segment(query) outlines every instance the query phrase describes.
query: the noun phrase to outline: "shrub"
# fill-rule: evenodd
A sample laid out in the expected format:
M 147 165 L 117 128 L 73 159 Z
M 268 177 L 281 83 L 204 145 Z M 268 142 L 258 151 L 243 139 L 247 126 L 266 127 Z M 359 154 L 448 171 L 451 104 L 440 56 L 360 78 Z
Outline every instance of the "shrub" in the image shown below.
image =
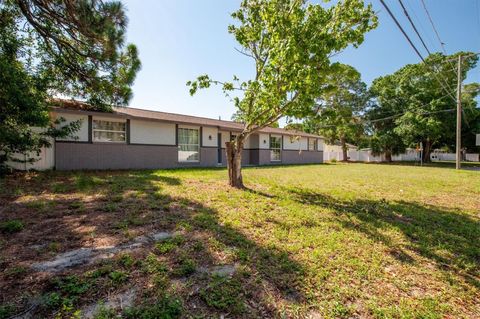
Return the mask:
M 23 230 L 24 226 L 24 224 L 19 220 L 10 220 L 8 221 L 7 221 L 0 223 L 0 231 L 6 233 L 15 233 L 20 231 Z

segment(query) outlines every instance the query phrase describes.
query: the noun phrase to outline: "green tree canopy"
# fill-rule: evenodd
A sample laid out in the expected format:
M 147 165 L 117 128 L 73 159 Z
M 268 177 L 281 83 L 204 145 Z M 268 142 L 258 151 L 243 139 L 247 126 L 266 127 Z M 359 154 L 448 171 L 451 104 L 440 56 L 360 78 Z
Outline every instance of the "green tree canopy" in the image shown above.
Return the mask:
M 110 110 L 111 105 L 125 105 L 132 96 L 131 86 L 140 65 L 135 45 L 124 45 L 125 30 L 127 21 L 123 7 L 119 1 L 49 1 L 5 0 L 0 2 L 0 165 L 11 158 L 13 153 L 39 152 L 41 147 L 49 145 L 49 138 L 71 134 L 79 124 L 74 123 L 61 129 L 56 129 L 49 116 L 49 101 L 56 96 L 68 97 L 82 100 L 101 110 Z M 40 127 L 44 130 L 34 130 L 33 127 Z
M 245 124 L 243 132 L 237 135 L 236 140 L 227 144 L 227 157 L 230 185 L 237 187 L 243 187 L 241 172 L 241 155 L 245 138 L 264 127 L 268 126 L 285 116 L 301 118 L 309 113 L 326 88 L 328 77 L 332 72 L 330 60 L 331 56 L 350 45 L 358 46 L 364 41 L 364 34 L 376 26 L 377 20 L 371 5 L 365 6 L 362 0 L 341 0 L 328 7 L 317 4 L 308 3 L 304 0 L 243 0 L 238 11 L 231 14 L 237 24 L 230 25 L 229 30 L 241 47 L 240 52 L 254 61 L 254 78 L 242 82 L 236 77 L 230 82 L 213 81 L 207 74 L 187 83 L 193 96 L 200 88 L 208 88 L 212 84 L 220 84 L 226 94 L 239 90 L 240 95 L 234 98 L 238 119 Z
M 462 79 L 464 80 L 468 71 L 475 67 L 478 59 L 476 55 L 466 52 L 461 52 L 448 56 L 436 53 L 429 56 L 424 63 L 406 65 L 394 74 L 378 78 L 372 83 L 372 91 L 376 98 L 376 104 L 370 109 L 369 114 L 370 119 L 387 118 L 372 125 L 375 139 L 381 141 L 383 150 L 390 150 L 394 153 L 406 146 L 415 146 L 422 142 L 424 149 L 424 161 L 430 161 L 430 154 L 434 147 L 446 145 L 454 145 L 455 135 L 456 116 L 455 112 L 456 106 L 455 98 L 457 83 L 456 62 L 459 54 L 465 57 L 462 61 Z M 478 92 L 471 86 L 465 86 L 470 89 L 468 93 L 462 95 L 462 102 L 466 113 L 471 115 L 463 117 L 466 125 L 470 126 L 469 122 L 473 121 L 477 112 L 475 98 Z
M 343 152 L 343 160 L 347 161 L 347 143 L 356 143 L 364 133 L 364 127 L 361 121 L 361 116 L 365 109 L 369 100 L 369 96 L 367 86 L 361 79 L 361 75 L 356 69 L 351 66 L 339 63 L 332 64 L 332 72 L 327 78 L 328 87 L 317 101 L 313 115 L 309 116 L 304 122 L 304 128 L 307 132 L 319 134 L 325 137 L 330 144 L 340 140 Z

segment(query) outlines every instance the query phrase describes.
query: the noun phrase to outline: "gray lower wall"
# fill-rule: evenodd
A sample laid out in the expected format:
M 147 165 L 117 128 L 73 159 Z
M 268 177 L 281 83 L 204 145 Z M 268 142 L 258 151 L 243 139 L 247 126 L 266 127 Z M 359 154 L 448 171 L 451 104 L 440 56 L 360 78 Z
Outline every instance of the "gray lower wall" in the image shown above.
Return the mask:
M 70 143 L 56 142 L 55 149 L 55 166 L 57 170 L 105 169 L 148 169 L 163 168 L 194 167 L 198 166 L 207 167 L 217 165 L 217 148 L 201 148 L 199 163 L 179 163 L 177 146 L 137 145 L 118 144 L 76 143 Z
M 217 160 L 217 148 L 200 148 L 200 163 L 178 163 L 178 150 L 177 146 L 143 145 L 124 144 L 55 142 L 55 166 L 57 170 L 108 169 L 145 169 L 191 167 L 214 167 L 218 165 Z M 270 150 L 264 149 L 243 150 L 242 159 L 242 165 L 298 164 L 317 163 L 323 162 L 323 152 L 300 151 L 292 151 L 282 150 L 282 162 L 270 162 Z M 222 153 L 222 164 L 226 165 L 225 151 L 223 148 Z
M 242 152 L 242 165 L 258 165 L 258 160 L 259 159 L 255 160 L 255 154 L 254 156 L 255 150 L 244 149 Z M 226 166 L 227 161 L 226 160 L 226 153 L 225 149 L 222 149 L 222 165 L 225 166 Z
M 303 151 L 299 152 L 298 150 L 282 150 L 282 164 L 302 164 L 323 163 L 323 151 Z

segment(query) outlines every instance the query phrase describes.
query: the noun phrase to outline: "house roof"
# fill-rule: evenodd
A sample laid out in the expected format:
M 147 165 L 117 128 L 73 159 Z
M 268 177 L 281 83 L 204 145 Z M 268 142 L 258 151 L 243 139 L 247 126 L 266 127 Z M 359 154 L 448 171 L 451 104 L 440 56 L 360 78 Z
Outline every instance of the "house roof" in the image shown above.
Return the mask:
M 125 118 L 143 119 L 154 120 L 196 125 L 217 127 L 222 130 L 239 131 L 243 130 L 245 124 L 237 122 L 221 120 L 180 114 L 156 111 L 127 107 L 114 107 L 112 112 L 100 112 L 96 111 L 89 105 L 85 103 L 69 100 L 55 100 L 53 108 L 59 111 L 100 115 L 117 116 Z M 261 133 L 274 134 L 278 134 L 307 137 L 322 138 L 324 137 L 313 134 L 306 133 L 301 131 L 278 128 L 267 127 L 260 130 Z

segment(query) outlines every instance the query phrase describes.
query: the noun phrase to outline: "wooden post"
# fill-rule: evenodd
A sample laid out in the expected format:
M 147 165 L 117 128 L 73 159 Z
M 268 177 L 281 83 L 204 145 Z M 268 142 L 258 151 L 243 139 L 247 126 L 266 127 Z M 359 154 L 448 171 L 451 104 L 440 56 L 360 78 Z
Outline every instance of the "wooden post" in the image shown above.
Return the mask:
M 456 168 L 457 170 L 461 168 L 461 122 L 462 117 L 461 94 L 461 87 L 462 83 L 461 76 L 461 69 L 462 57 L 460 54 L 458 58 L 457 81 L 457 107 L 456 130 Z

